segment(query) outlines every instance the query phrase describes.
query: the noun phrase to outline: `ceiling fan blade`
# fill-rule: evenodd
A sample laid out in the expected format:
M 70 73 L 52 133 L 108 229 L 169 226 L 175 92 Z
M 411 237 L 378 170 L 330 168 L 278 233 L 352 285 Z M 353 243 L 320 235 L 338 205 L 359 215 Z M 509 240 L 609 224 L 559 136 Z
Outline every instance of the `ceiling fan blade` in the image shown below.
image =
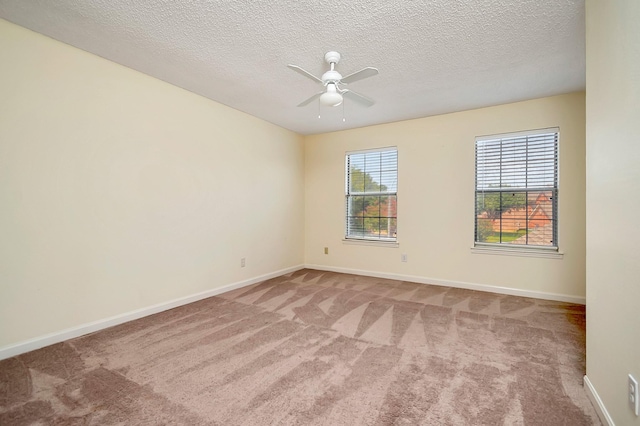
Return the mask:
M 288 67 L 304 76 L 322 84 L 323 83 L 321 79 L 315 76 L 314 75 L 298 66 L 289 64 Z
M 340 82 L 347 84 L 377 75 L 379 71 L 375 68 L 371 67 L 368 67 L 361 70 L 348 75 L 342 78 Z
M 363 95 L 357 93 L 350 90 L 344 90 L 342 93 L 343 96 L 357 103 L 366 107 L 369 107 L 375 104 L 375 101 Z
M 316 94 L 315 94 L 306 100 L 297 105 L 298 107 L 302 107 L 305 106 L 319 98 L 324 92 L 320 92 Z

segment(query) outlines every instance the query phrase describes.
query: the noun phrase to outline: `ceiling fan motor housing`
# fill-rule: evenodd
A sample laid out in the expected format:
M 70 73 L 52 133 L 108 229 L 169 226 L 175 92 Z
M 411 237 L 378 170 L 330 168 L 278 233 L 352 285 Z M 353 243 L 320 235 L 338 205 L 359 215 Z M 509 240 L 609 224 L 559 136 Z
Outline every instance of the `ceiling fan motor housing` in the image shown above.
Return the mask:
M 342 75 L 337 71 L 333 70 L 329 70 L 322 75 L 322 79 L 323 83 L 325 86 L 329 83 L 338 83 L 342 79 Z

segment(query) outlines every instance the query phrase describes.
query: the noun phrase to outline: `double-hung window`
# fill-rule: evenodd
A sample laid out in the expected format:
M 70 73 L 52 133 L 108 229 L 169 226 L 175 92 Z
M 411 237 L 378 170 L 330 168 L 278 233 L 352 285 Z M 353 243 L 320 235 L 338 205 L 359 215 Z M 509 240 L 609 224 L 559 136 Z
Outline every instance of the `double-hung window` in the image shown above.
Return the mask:
M 475 171 L 475 245 L 499 245 L 515 247 L 530 247 L 558 249 L 558 146 L 559 132 L 557 128 L 552 128 L 511 134 L 490 136 L 476 138 L 475 151 L 476 156 Z
M 388 241 L 392 242 L 396 241 L 397 225 L 397 186 L 398 156 L 396 147 L 375 150 L 346 153 L 346 239 Z

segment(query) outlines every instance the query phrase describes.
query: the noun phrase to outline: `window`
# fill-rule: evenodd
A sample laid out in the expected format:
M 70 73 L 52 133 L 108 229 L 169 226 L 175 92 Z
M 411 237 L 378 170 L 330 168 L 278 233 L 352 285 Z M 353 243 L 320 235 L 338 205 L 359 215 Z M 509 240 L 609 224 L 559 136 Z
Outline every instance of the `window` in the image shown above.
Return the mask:
M 372 240 L 383 241 L 396 241 L 397 221 L 397 149 L 393 148 L 347 153 L 346 160 L 346 239 Z
M 532 247 L 557 249 L 558 197 L 558 129 L 554 128 L 506 135 L 500 135 L 476 138 L 475 232 L 475 245 L 504 245 L 514 247 Z

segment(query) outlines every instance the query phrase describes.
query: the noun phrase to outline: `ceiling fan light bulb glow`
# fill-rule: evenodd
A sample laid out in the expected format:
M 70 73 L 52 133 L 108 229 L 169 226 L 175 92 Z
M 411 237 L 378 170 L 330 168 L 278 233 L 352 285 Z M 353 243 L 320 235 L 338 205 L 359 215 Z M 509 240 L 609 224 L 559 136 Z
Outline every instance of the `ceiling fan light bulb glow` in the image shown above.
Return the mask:
M 320 98 L 320 101 L 322 105 L 331 107 L 338 106 L 343 102 L 343 96 L 338 93 L 327 93 L 329 92 L 322 94 Z
M 333 107 L 334 106 L 339 106 L 343 102 L 343 98 L 341 94 L 337 92 L 335 84 L 327 84 L 327 91 L 320 96 L 320 103 L 325 106 Z

